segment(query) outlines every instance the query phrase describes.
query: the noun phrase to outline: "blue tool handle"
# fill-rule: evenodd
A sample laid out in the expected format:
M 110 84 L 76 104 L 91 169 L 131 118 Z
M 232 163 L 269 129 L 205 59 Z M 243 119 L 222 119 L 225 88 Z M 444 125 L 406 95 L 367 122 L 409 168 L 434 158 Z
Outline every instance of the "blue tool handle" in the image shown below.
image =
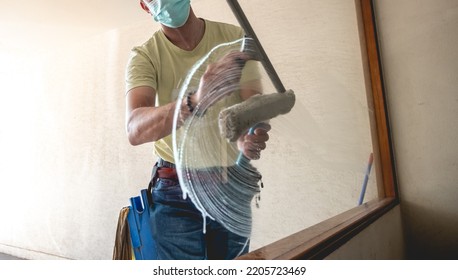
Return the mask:
M 369 157 L 369 159 L 364 179 L 362 188 L 358 202 L 358 205 L 361 205 L 363 202 L 367 186 L 371 169 L 373 162 L 373 153 L 371 153 Z
M 240 152 L 238 157 L 236 163 L 238 166 L 243 166 L 249 163 L 250 161 L 250 159 L 245 156 L 242 152 Z M 256 125 L 250 128 L 248 132 L 248 135 L 250 135 L 254 134 L 255 129 L 259 127 L 260 125 L 261 124 L 256 124 Z

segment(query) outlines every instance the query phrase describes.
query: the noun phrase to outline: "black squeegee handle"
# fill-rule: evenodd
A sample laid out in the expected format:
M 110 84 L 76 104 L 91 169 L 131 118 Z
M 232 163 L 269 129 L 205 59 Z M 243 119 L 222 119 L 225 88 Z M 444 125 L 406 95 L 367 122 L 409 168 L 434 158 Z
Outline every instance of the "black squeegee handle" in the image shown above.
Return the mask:
M 286 91 L 280 79 L 268 57 L 256 35 L 248 20 L 241 7 L 237 0 L 226 0 L 231 8 L 234 15 L 244 31 L 246 36 L 253 40 L 258 50 L 261 57 L 261 62 L 266 70 L 268 75 L 276 89 L 279 93 L 283 93 Z

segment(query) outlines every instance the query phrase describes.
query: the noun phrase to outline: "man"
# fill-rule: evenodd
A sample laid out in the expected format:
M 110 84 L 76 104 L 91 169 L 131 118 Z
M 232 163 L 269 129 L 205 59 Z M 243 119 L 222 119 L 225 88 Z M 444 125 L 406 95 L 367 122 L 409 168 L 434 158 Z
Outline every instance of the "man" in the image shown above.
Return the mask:
M 202 230 L 203 217 L 189 199 L 184 199 L 176 176 L 172 145 L 173 116 L 176 107 L 178 87 L 192 66 L 216 45 L 242 38 L 244 33 L 240 28 L 227 24 L 214 22 L 197 18 L 190 5 L 190 0 L 140 0 L 140 6 L 161 24 L 161 29 L 155 32 L 150 40 L 141 46 L 134 48 L 126 70 L 126 122 L 128 138 L 132 145 L 154 142 L 155 153 L 159 158 L 158 167 L 164 169 L 159 173 L 159 180 L 155 184 L 153 195 L 153 237 L 156 242 L 158 259 L 232 259 L 248 251 L 248 240 L 227 230 L 215 221 L 207 221 L 205 235 Z M 185 100 L 180 106 L 180 119 L 184 120 L 191 115 L 192 110 L 205 94 L 206 84 L 225 69 L 233 67 L 246 61 L 249 57 L 241 52 L 229 54 L 221 60 L 208 66 L 207 70 L 202 77 L 197 92 L 189 98 L 190 103 Z M 259 159 L 261 150 L 265 149 L 269 127 L 262 129 L 256 129 L 253 135 L 243 135 L 238 141 L 239 150 L 249 159 Z M 240 98 L 245 99 L 258 92 L 248 91 L 241 91 Z

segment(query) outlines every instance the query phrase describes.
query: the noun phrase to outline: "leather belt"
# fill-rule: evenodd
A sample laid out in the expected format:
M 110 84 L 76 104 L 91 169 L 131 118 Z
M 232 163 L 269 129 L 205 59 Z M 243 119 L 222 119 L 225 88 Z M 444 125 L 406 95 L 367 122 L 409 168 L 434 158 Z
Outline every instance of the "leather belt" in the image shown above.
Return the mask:
M 168 179 L 172 179 L 177 180 L 178 178 L 177 173 L 175 168 L 163 167 L 159 167 L 157 171 L 158 178 Z

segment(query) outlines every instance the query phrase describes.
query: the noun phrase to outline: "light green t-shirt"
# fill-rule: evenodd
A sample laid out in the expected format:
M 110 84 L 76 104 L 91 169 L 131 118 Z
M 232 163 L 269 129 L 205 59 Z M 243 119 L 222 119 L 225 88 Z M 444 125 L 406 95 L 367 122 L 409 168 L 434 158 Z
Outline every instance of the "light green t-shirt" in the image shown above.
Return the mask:
M 148 86 L 156 89 L 156 102 L 157 106 L 165 105 L 176 100 L 181 87 L 184 82 L 189 71 L 196 63 L 216 46 L 220 44 L 234 41 L 243 38 L 244 34 L 243 30 L 239 27 L 233 25 L 205 20 L 205 32 L 201 41 L 195 49 L 188 51 L 179 48 L 170 42 L 166 37 L 161 30 L 155 32 L 151 38 L 141 46 L 136 47 L 132 49 L 131 54 L 126 71 L 126 93 L 131 89 L 142 86 Z M 154 143 L 155 154 L 167 161 L 174 163 L 172 135 L 168 135 Z

